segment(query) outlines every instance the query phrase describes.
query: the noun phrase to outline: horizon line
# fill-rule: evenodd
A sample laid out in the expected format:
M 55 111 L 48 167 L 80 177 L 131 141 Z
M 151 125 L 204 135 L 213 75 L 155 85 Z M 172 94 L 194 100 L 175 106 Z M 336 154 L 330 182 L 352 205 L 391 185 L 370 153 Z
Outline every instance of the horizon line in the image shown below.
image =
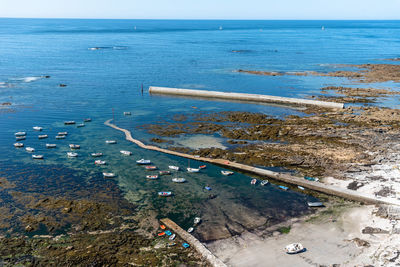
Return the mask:
M 271 21 L 400 21 L 400 19 L 288 19 L 255 19 L 233 18 L 229 19 L 225 18 L 96 18 L 62 17 L 1 17 L 0 15 L 0 19 L 53 19 L 55 20 L 59 19 L 80 20 L 178 20 L 187 21 L 192 20 L 215 21 Z

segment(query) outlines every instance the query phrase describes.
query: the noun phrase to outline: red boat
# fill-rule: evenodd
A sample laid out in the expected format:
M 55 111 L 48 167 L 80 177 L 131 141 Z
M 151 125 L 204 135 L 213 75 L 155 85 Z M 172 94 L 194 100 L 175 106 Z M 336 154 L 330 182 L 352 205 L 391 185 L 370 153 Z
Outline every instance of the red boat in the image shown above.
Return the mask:
M 201 169 L 204 169 L 208 166 L 204 165 L 202 165 L 197 168 Z
M 155 166 L 145 166 L 146 170 L 155 170 L 158 168 Z

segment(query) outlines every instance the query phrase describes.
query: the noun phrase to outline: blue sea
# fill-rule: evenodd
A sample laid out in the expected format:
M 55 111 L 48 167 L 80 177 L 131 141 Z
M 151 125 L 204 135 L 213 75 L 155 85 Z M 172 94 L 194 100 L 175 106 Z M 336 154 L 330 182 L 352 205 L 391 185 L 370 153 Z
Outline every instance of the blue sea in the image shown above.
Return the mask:
M 260 76 L 237 73 L 238 69 L 277 71 L 317 71 L 326 72 L 338 69 L 343 64 L 388 63 L 382 59 L 400 57 L 400 21 L 271 21 L 105 20 L 25 19 L 0 19 L 0 103 L 11 102 L 12 107 L 1 107 L 0 113 L 0 167 L 29 165 L 64 166 L 81 174 L 81 179 L 98 176 L 104 171 L 117 173 L 115 180 L 122 189 L 126 198 L 137 205 L 140 211 L 150 211 L 158 217 L 168 216 L 186 228 L 195 216 L 202 216 L 206 226 L 227 224 L 226 214 L 236 213 L 235 219 L 254 213 L 255 226 L 263 223 L 262 217 L 281 219 L 307 212 L 306 200 L 313 197 L 294 191 L 282 192 L 276 185 L 252 187 L 249 182 L 253 177 L 238 173 L 229 177 L 220 176 L 221 167 L 209 165 L 201 174 L 180 173 L 175 175 L 188 179 L 187 184 L 173 184 L 170 177 L 163 177 L 157 181 L 145 181 L 147 172 L 134 161 L 143 158 L 150 159 L 161 169 L 167 169 L 167 165 L 177 165 L 185 169 L 190 163 L 193 168 L 200 163 L 141 149 L 124 140 L 123 134 L 103 125 L 104 121 L 114 118 L 117 125 L 132 131 L 133 137 L 148 143 L 152 136 L 137 127 L 145 123 L 155 123 L 166 120 L 177 114 L 234 110 L 258 112 L 279 117 L 302 112 L 285 107 L 150 95 L 146 92 L 149 86 L 160 86 L 207 90 L 254 93 L 294 97 L 309 97 L 318 93 L 321 87 L 333 85 L 360 86 L 372 86 L 332 77 Z M 23 149 L 14 149 L 16 131 L 28 131 L 24 146 L 31 146 L 46 157 L 43 161 L 33 161 L 30 154 Z M 79 158 L 70 159 L 66 156 L 70 143 L 80 144 Z M 103 152 L 107 165 L 100 167 L 93 164 L 92 152 Z M 67 120 L 82 122 L 84 118 L 93 118 L 83 129 L 62 124 Z M 49 134 L 49 139 L 39 140 L 33 126 L 44 127 L 43 134 Z M 157 191 L 174 191 L 174 197 L 167 199 L 157 198 Z M 68 139 L 55 141 L 54 137 L 58 131 L 69 131 Z M 398 108 L 398 99 L 385 99 L 381 104 Z M 398 90 L 400 84 L 384 83 L 373 86 Z M 118 152 L 122 149 L 133 151 L 133 156 L 125 157 Z M 44 143 L 57 143 L 58 147 L 52 150 L 46 149 Z M 117 139 L 117 145 L 105 145 L 105 139 Z M 202 190 L 205 185 L 213 187 L 211 192 Z M 132 111 L 132 116 L 123 116 L 124 111 Z M 225 144 L 215 133 L 215 140 Z M 217 196 L 210 204 L 210 194 Z M 202 234 L 203 241 L 209 239 Z

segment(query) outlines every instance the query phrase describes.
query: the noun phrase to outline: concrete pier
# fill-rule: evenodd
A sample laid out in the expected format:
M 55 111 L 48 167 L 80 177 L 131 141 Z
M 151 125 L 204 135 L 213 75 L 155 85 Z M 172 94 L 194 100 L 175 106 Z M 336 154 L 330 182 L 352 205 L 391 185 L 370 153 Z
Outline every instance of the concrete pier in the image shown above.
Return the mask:
M 160 220 L 160 221 L 176 233 L 183 239 L 193 247 L 209 264 L 215 267 L 226 267 L 226 265 L 218 258 L 213 254 L 197 239 L 186 231 L 184 230 L 174 222 L 168 218 L 164 218 Z
M 150 86 L 149 89 L 149 93 L 152 94 L 176 95 L 183 96 L 191 96 L 195 97 L 212 98 L 232 100 L 247 101 L 267 103 L 281 103 L 294 105 L 307 106 L 317 106 L 329 108 L 337 108 L 341 109 L 344 108 L 344 104 L 342 103 L 329 102 L 295 98 L 284 97 L 265 95 L 256 94 L 238 93 L 228 92 L 212 91 L 202 90 L 182 89 L 176 88 L 158 87 Z
M 309 189 L 327 194 L 341 197 L 347 199 L 367 204 L 380 204 L 399 205 L 399 201 L 388 199 L 378 199 L 374 196 L 365 194 L 352 190 L 338 187 L 318 182 L 309 181 L 299 177 L 283 173 L 275 172 L 243 164 L 222 159 L 216 159 L 201 157 L 161 148 L 156 146 L 146 145 L 142 142 L 133 138 L 130 131 L 119 127 L 111 123 L 111 119 L 105 122 L 106 125 L 125 133 L 126 140 L 130 141 L 136 144 L 140 147 L 146 149 L 191 159 L 219 165 L 231 169 L 235 169 L 250 173 L 272 178 L 279 181 L 298 186 L 299 185 Z

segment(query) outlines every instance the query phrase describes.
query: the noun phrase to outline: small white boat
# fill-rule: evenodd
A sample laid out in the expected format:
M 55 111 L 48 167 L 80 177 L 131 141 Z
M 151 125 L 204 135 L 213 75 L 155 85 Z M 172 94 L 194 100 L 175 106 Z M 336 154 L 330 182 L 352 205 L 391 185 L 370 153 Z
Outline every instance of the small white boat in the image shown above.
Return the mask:
M 59 137 L 60 135 L 64 135 L 64 136 L 68 135 L 68 132 L 58 132 Z
M 123 150 L 120 151 L 121 154 L 129 156 L 132 155 L 132 152 Z
M 48 138 L 48 135 L 39 135 L 38 137 L 39 139 L 43 139 Z
M 26 136 L 16 136 L 16 140 L 18 141 L 27 139 L 26 138 Z
M 255 185 L 257 183 L 257 179 L 252 179 L 251 181 L 251 185 Z
M 123 113 L 125 116 L 130 115 L 131 115 L 131 112 L 123 112 Z
M 324 206 L 322 202 L 315 201 L 317 202 L 307 202 L 308 207 L 322 207 Z
M 103 172 L 103 176 L 106 178 L 111 178 L 115 177 L 115 174 L 113 173 L 107 173 Z
M 71 144 L 69 145 L 70 149 L 80 149 L 80 145 L 75 144 Z
M 106 161 L 100 160 L 95 160 L 94 164 L 95 163 L 97 165 L 106 165 Z
M 160 191 L 162 192 L 158 192 L 158 195 L 163 197 L 167 197 L 172 196 L 172 192 L 168 191 Z
M 67 125 L 71 125 L 75 124 L 75 121 L 65 121 L 64 124 Z
M 198 169 L 194 168 L 187 168 L 187 171 L 192 173 L 196 173 L 200 171 L 200 169 L 196 168 Z
M 93 120 L 90 118 L 86 118 L 85 117 L 84 122 L 91 122 Z
M 34 126 L 33 128 L 32 126 L 33 130 L 38 131 L 42 131 L 43 129 L 43 128 L 38 126 Z
M 260 182 L 260 185 L 263 186 L 267 185 L 269 182 L 268 180 L 264 180 Z
M 147 174 L 146 179 L 155 180 L 159 178 L 159 176 L 157 175 L 148 175 Z
M 294 243 L 287 245 L 285 248 L 285 252 L 289 254 L 294 254 L 304 251 L 304 248 L 302 244 L 300 243 Z
M 297 187 L 301 190 L 305 190 L 305 188 L 301 186 L 299 186 Z
M 56 148 L 56 144 L 46 144 L 46 148 Z
M 151 164 L 151 161 L 150 160 L 140 159 L 141 160 L 137 160 L 136 163 L 142 165 Z
M 77 128 L 84 127 L 86 125 L 82 123 L 80 124 L 79 125 L 78 123 Z
M 35 159 L 42 159 L 45 157 L 42 155 L 32 155 L 32 158 Z
M 91 156 L 94 157 L 99 157 L 103 156 L 103 153 L 91 153 Z
M 175 239 L 176 235 L 177 234 L 173 234 L 169 237 L 169 241 L 170 239 L 171 241 Z
M 235 173 L 231 171 L 228 171 L 224 170 L 226 171 L 221 171 L 221 175 L 222 174 L 226 176 L 232 175 Z
M 115 144 L 118 143 L 114 140 L 106 140 L 105 143 L 108 144 Z
M 54 138 L 59 139 L 64 139 L 67 137 L 64 135 L 58 135 Z
M 187 231 L 188 233 L 192 233 L 194 230 L 193 226 L 192 228 L 191 226 Z
M 173 178 L 172 181 L 176 183 L 185 183 L 186 181 L 186 179 L 184 178 Z
M 169 169 L 179 171 L 180 168 L 177 166 L 169 165 L 171 166 L 168 166 Z
M 22 143 L 14 143 L 14 147 L 19 148 L 24 147 L 24 144 Z
M 72 152 L 67 152 L 67 156 L 70 157 L 77 157 L 78 155 L 78 153 Z
M 35 149 L 31 147 L 27 147 L 24 149 L 28 152 L 35 152 Z
M 172 173 L 170 171 L 166 170 L 161 170 L 163 171 L 159 171 L 159 174 L 160 176 L 165 175 L 169 175 Z
M 16 135 L 14 136 L 26 136 L 26 132 L 18 132 L 14 134 Z
M 194 220 L 194 224 L 196 225 L 200 223 L 201 222 L 201 218 L 199 217 L 195 217 Z

